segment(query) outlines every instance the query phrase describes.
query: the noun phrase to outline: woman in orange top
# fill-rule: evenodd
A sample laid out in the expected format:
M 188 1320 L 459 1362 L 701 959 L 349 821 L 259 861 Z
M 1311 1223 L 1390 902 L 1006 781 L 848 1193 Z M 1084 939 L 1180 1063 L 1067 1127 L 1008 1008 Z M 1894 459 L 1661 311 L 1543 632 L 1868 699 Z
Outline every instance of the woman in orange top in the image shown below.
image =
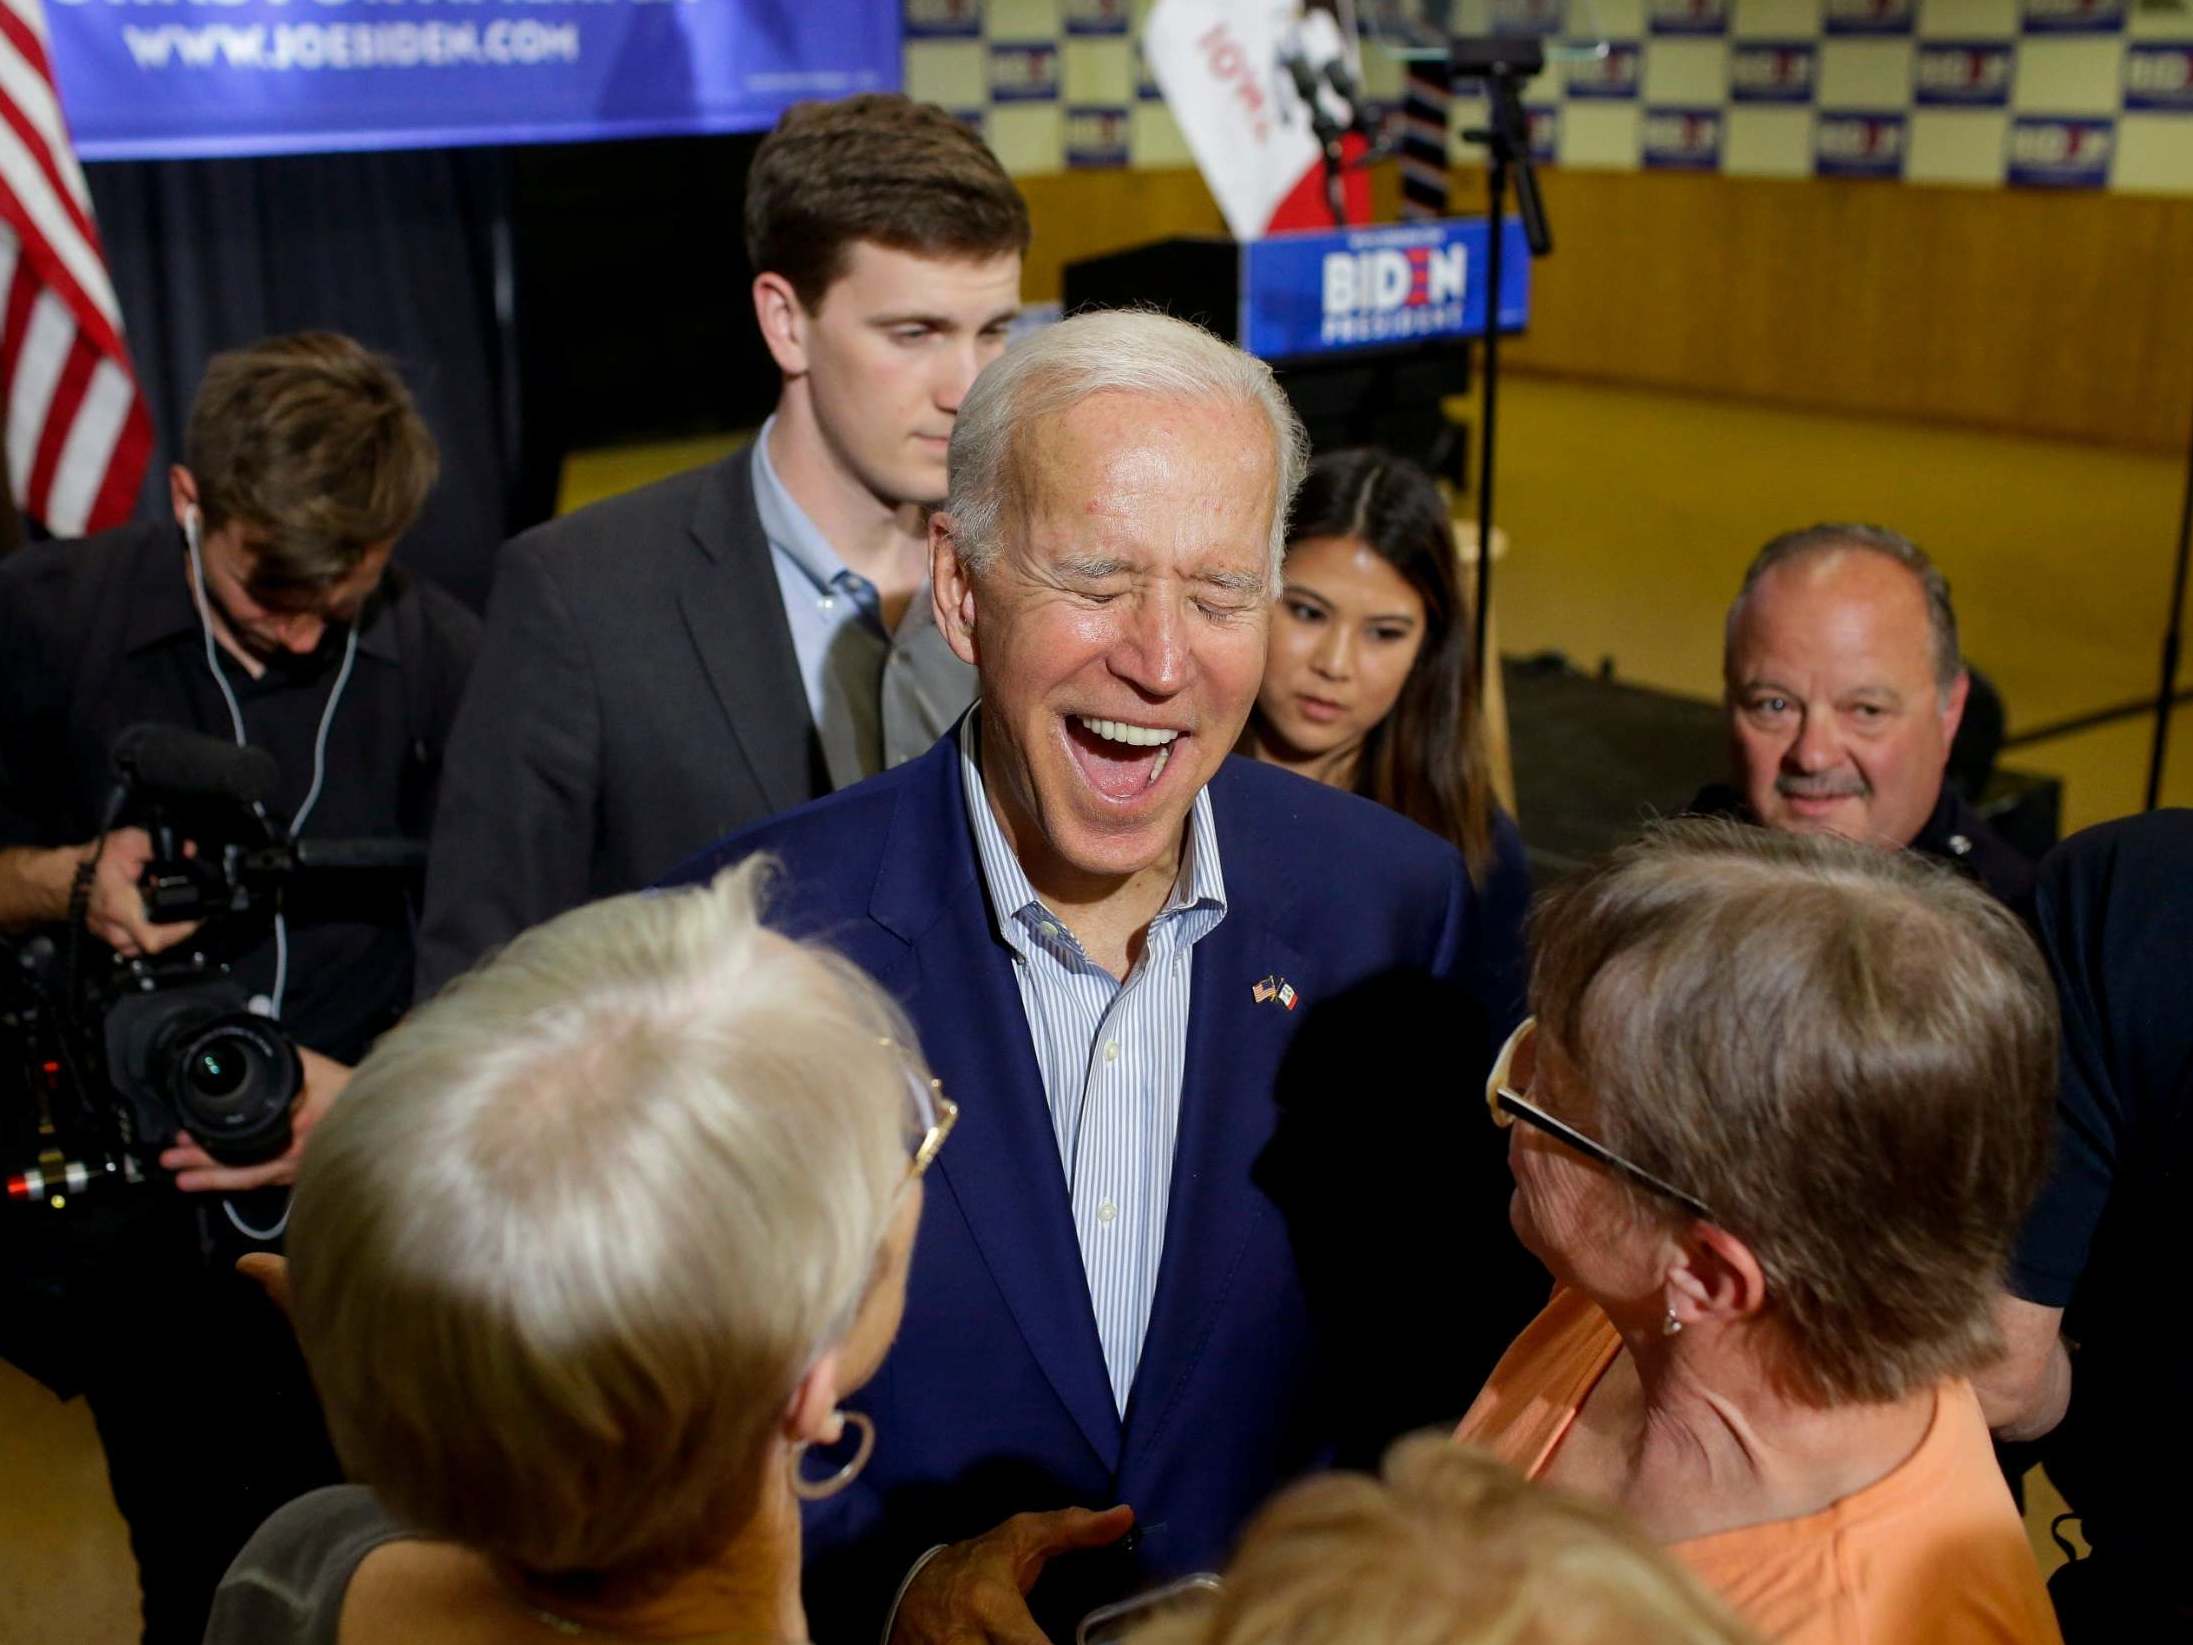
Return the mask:
M 1953 1645 L 2060 1638 L 1967 1376 L 1998 1353 L 1991 1294 L 2047 1160 L 2057 1014 L 2043 967 L 2024 929 L 1985 893 L 1904 853 L 1717 822 L 1669 825 L 1551 895 L 1534 919 L 1533 1007 L 1487 1087 L 1496 1123 L 1511 1127 L 1512 1224 L 1559 1282 L 1552 1303 L 1504 1356 L 1458 1433 L 1533 1477 L 1620 1504 L 1769 1639 L 1815 1645 Z

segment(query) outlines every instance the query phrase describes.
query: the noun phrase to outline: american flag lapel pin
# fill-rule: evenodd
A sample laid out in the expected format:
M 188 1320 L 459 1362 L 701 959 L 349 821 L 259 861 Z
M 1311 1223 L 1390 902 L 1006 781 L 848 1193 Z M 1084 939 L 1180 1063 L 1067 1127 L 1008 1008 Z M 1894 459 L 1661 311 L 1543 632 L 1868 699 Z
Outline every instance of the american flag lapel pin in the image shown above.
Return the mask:
M 1252 985 L 1252 998 L 1255 1003 L 1263 1003 L 1275 997 L 1280 986 L 1279 980 L 1274 976 L 1268 976 Z

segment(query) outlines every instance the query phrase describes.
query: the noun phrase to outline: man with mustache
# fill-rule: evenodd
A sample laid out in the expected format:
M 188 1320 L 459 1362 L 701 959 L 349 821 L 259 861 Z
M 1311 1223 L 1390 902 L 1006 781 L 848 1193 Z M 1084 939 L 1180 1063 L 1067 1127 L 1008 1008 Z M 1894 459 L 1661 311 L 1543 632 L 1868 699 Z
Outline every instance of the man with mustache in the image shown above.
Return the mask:
M 1994 832 L 1943 775 L 1969 691 L 1947 579 L 1919 547 L 1897 534 L 1874 526 L 1832 523 L 1783 534 L 1770 541 L 1753 561 L 1727 617 L 1723 668 L 1736 784 L 1709 786 L 1691 805 L 1695 812 L 1737 815 L 1771 828 L 1827 833 L 1891 848 L 1906 846 L 1955 865 L 2022 913 L 2031 902 L 2033 865 Z

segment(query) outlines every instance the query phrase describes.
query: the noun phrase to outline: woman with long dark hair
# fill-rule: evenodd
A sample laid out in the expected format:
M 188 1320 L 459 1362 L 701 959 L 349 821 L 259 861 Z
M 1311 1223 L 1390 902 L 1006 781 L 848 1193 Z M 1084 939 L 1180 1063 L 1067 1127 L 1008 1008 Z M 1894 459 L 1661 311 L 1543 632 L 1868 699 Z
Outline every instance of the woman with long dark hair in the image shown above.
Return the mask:
M 1471 629 L 1446 505 L 1432 478 L 1419 467 L 1380 449 L 1360 448 L 1328 453 L 1314 461 L 1294 502 L 1281 598 L 1260 696 L 1244 736 L 1243 752 L 1384 804 L 1456 844 L 1481 890 L 1494 875 L 1524 874 L 1519 843 L 1494 798 L 1476 687 Z

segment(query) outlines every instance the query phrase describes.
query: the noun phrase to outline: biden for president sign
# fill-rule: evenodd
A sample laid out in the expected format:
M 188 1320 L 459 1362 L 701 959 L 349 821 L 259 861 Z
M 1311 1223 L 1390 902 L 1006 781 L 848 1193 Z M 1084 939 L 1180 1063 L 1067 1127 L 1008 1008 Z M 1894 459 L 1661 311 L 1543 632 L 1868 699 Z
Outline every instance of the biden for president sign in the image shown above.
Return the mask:
M 1280 359 L 1478 335 L 1484 326 L 1489 225 L 1482 218 L 1421 222 L 1369 229 L 1278 234 L 1242 244 L 1240 340 L 1246 351 L 1263 358 Z M 1501 330 L 1520 330 L 1527 317 L 1530 258 L 1518 218 L 1504 223 L 1503 266 L 1497 313 Z

